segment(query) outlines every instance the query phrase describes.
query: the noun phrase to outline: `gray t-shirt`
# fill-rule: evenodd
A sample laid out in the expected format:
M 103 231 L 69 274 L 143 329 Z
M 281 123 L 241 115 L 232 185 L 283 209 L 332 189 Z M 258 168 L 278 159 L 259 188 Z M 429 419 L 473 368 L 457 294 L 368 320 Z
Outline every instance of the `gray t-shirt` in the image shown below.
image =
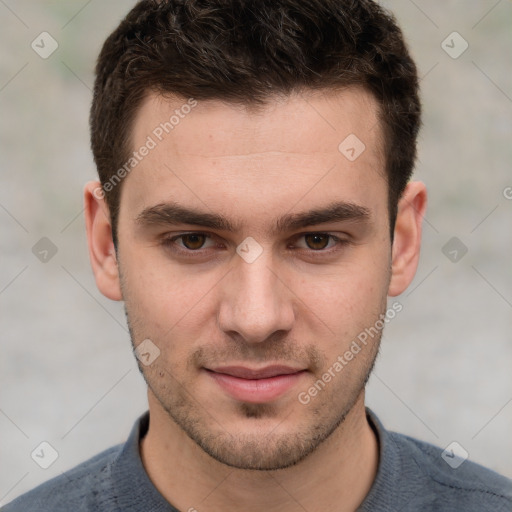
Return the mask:
M 367 408 L 367 416 L 379 440 L 380 457 L 377 475 L 369 493 L 357 512 L 421 512 L 432 511 L 441 512 L 512 511 L 512 481 L 466 459 L 457 469 L 452 468 L 441 455 L 443 450 L 434 446 L 397 433 L 387 431 L 372 411 Z M 166 501 L 151 482 L 142 464 L 139 449 L 139 441 L 146 434 L 149 423 L 149 413 L 145 412 L 136 422 L 126 443 L 109 449 L 63 474 L 41 485 L 2 508 L 3 512 L 180 512 Z

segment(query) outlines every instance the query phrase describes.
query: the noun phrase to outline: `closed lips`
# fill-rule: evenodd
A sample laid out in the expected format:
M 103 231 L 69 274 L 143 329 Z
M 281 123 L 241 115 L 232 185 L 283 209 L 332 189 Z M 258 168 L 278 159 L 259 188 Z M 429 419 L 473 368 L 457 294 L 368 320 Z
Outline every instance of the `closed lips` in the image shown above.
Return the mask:
M 206 368 L 206 370 L 216 373 L 224 374 L 243 379 L 256 380 L 270 378 L 282 375 L 288 375 L 304 371 L 304 369 L 278 365 L 280 366 L 275 365 L 259 369 L 253 369 L 245 367 L 235 366 L 218 367 L 212 369 Z

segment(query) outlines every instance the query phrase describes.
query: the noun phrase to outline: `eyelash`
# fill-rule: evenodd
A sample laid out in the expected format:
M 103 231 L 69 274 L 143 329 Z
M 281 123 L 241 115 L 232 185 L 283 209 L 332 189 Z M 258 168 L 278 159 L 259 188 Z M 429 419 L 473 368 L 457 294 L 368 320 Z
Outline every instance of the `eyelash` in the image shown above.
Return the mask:
M 180 239 L 188 235 L 196 235 L 203 236 L 209 239 L 213 240 L 213 237 L 207 233 L 201 232 L 187 232 L 170 237 L 164 237 L 162 240 L 162 245 L 173 252 L 190 257 L 204 257 L 204 253 L 207 249 L 199 249 L 195 250 L 183 248 L 177 248 L 175 241 Z M 295 239 L 299 239 L 309 235 L 326 235 L 337 244 L 329 249 L 320 249 L 316 250 L 312 249 L 299 248 L 298 251 L 306 251 L 311 254 L 308 256 L 319 257 L 327 255 L 331 255 L 350 243 L 350 241 L 325 232 L 307 232 L 296 236 Z

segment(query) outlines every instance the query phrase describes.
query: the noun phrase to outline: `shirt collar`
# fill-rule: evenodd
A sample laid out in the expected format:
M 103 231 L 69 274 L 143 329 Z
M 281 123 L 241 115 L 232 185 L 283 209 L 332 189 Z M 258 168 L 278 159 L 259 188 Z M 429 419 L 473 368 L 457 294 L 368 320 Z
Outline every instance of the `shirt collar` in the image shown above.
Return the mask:
M 112 466 L 112 479 L 120 512 L 138 512 L 142 510 L 150 510 L 154 512 L 179 512 L 171 506 L 159 492 L 151 481 L 143 465 L 140 452 L 140 440 L 146 435 L 149 425 L 149 410 L 135 422 L 128 439 Z
M 127 440 L 111 467 L 114 489 L 120 509 L 124 512 L 137 512 L 141 510 L 150 510 L 154 512 L 180 512 L 171 506 L 159 492 L 151 481 L 143 465 L 140 452 L 140 441 L 146 435 L 149 425 L 149 410 L 136 421 Z M 379 448 L 379 461 L 376 477 L 368 494 L 359 508 L 358 512 L 368 512 L 378 510 L 385 510 L 387 506 L 391 507 L 397 505 L 396 501 L 397 497 L 390 490 L 398 488 L 400 469 L 403 465 L 399 448 L 392 436 L 384 427 L 373 411 L 366 407 L 366 414 L 368 421 L 376 436 Z M 391 501 L 385 504 L 386 498 Z

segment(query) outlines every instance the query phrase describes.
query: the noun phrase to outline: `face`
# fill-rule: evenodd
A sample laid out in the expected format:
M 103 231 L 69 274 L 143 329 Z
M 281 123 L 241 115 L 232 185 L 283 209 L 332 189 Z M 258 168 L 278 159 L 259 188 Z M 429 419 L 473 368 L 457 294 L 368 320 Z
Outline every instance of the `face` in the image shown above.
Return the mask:
M 156 143 L 124 180 L 120 203 L 118 259 L 122 292 L 134 347 L 144 342 L 148 364 L 140 364 L 150 395 L 177 425 L 208 454 L 225 464 L 244 469 L 279 469 L 298 463 L 339 427 L 362 392 L 378 350 L 378 334 L 348 360 L 344 356 L 360 333 L 376 324 L 386 309 L 391 260 L 384 158 L 374 98 L 354 87 L 338 93 L 312 93 L 274 100 L 261 110 L 253 111 L 216 101 L 199 101 L 192 109 L 182 108 L 187 101 L 150 96 L 143 104 L 134 123 L 133 148 Z M 178 110 L 180 120 L 167 133 L 159 128 Z M 361 146 L 352 139 L 338 147 L 352 133 L 366 146 L 355 160 Z

